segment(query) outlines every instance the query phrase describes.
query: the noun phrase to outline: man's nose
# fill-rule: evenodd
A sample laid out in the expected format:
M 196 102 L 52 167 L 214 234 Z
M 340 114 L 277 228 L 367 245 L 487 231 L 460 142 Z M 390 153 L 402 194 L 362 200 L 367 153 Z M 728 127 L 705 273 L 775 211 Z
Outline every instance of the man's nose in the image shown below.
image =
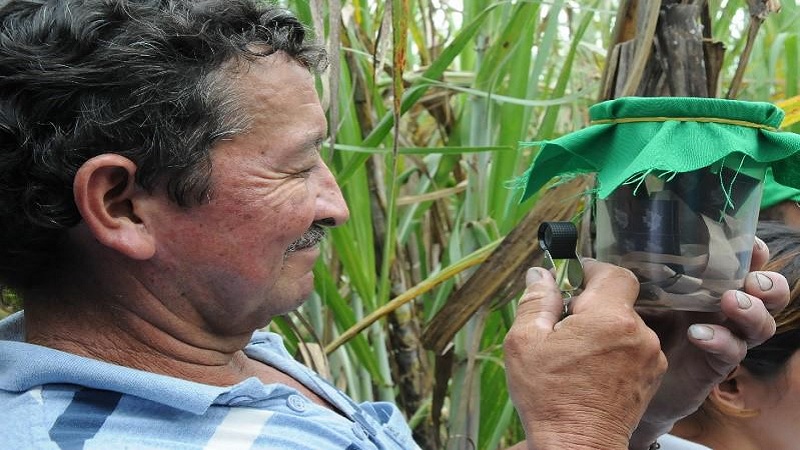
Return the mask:
M 343 196 L 340 188 L 329 168 L 325 164 L 322 183 L 320 187 L 320 192 L 317 201 L 317 218 L 316 222 L 320 225 L 334 227 L 344 224 L 349 218 L 349 210 Z

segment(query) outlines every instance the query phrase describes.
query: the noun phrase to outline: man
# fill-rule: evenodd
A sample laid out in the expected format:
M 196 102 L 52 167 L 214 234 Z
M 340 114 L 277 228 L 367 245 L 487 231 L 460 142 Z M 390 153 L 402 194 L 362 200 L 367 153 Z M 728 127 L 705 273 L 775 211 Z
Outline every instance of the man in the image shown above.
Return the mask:
M 0 322 L 0 402 L 4 408 L 0 448 L 207 448 L 416 449 L 407 425 L 394 405 L 380 402 L 357 404 L 291 358 L 275 333 L 252 333 L 278 315 L 297 308 L 313 288 L 311 269 L 325 228 L 343 223 L 349 215 L 338 187 L 318 152 L 327 124 L 314 90 L 312 72 L 322 67 L 323 53 L 304 42 L 303 26 L 288 13 L 253 0 L 15 0 L 0 2 L 0 254 L 0 282 L 15 288 L 25 299 L 25 312 Z M 745 347 L 765 340 L 775 329 L 766 307 L 782 308 L 789 297 L 785 279 L 773 273 L 752 273 L 743 293 L 728 292 L 722 299 L 725 325 L 693 325 L 686 341 L 684 324 L 673 316 L 661 343 L 678 364 L 665 377 L 666 357 L 655 334 L 632 309 L 639 287 L 629 272 L 587 260 L 585 292 L 574 300 L 573 314 L 560 321 L 561 297 L 550 274 L 531 268 L 515 324 L 506 339 L 508 375 L 512 396 L 527 432 L 526 448 L 646 448 L 678 418 L 697 407 L 713 384 L 742 358 Z

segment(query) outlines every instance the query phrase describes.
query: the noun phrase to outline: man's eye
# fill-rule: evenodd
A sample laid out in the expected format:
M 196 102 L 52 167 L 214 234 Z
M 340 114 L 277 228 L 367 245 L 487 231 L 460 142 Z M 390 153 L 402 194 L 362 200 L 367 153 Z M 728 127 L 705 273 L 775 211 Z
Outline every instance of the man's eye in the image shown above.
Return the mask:
M 297 174 L 298 176 L 307 177 L 315 170 L 317 166 L 315 165 L 303 170 L 299 171 Z

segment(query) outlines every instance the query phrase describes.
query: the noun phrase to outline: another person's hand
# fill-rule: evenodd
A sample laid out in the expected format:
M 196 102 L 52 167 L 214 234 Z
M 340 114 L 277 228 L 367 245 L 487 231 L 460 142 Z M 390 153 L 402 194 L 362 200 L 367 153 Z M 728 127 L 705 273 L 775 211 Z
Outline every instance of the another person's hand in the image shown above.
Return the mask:
M 775 323 L 769 311 L 776 311 L 785 307 L 789 299 L 789 288 L 784 276 L 774 272 L 750 272 L 745 281 L 744 291 L 728 291 L 721 298 L 721 313 L 712 314 L 706 313 L 640 311 L 645 321 L 659 336 L 662 348 L 669 361 L 669 369 L 662 381 L 661 387 L 645 413 L 639 426 L 631 439 L 630 448 L 635 450 L 646 449 L 659 436 L 669 431 L 675 421 L 695 411 L 706 397 L 709 391 L 732 371 L 744 357 L 747 349 L 761 343 L 773 335 L 775 331 Z M 757 239 L 750 270 L 758 269 L 767 261 L 769 254 L 767 247 Z
M 627 449 L 630 436 L 653 395 L 666 368 L 666 360 L 656 336 L 635 311 L 633 305 L 638 293 L 638 283 L 630 271 L 591 260 L 584 260 L 585 290 L 572 299 L 572 314 L 561 320 L 562 298 L 552 275 L 542 268 L 531 268 L 527 274 L 527 288 L 520 301 L 516 319 L 505 339 L 505 361 L 510 393 L 526 431 L 528 449 Z

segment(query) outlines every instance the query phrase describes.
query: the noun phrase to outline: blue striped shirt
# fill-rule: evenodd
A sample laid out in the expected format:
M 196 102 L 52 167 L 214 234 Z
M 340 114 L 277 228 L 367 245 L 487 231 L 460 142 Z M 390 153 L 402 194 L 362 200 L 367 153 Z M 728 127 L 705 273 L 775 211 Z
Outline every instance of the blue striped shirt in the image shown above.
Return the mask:
M 247 355 L 287 373 L 339 409 L 344 416 L 314 403 L 295 389 L 281 384 L 265 384 L 253 377 L 233 386 L 212 386 L 120 366 L 24 342 L 24 325 L 22 312 L 0 321 L 0 413 L 3 429 L 0 433 L 0 449 L 299 449 L 318 450 L 417 449 L 405 420 L 393 403 L 367 402 L 358 404 L 288 354 L 279 335 L 257 331 L 245 351 Z

